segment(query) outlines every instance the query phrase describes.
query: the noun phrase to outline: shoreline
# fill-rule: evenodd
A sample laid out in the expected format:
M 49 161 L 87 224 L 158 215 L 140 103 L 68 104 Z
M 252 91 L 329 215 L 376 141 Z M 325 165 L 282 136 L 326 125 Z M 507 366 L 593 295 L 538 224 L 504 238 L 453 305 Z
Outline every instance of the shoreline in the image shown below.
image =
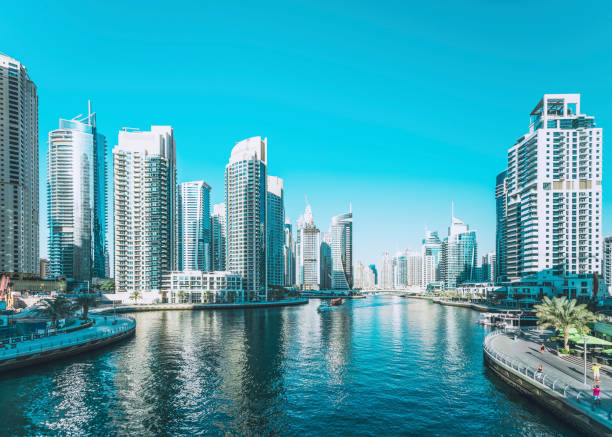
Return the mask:
M 308 299 L 294 299 L 292 300 L 287 300 L 267 302 L 249 302 L 239 303 L 217 304 L 191 304 L 187 303 L 183 304 L 158 304 L 128 305 L 90 310 L 94 314 L 107 315 L 115 313 L 127 313 L 136 312 L 159 311 L 188 310 L 217 310 L 240 309 L 268 308 L 273 307 L 293 306 L 304 305 L 308 303 Z

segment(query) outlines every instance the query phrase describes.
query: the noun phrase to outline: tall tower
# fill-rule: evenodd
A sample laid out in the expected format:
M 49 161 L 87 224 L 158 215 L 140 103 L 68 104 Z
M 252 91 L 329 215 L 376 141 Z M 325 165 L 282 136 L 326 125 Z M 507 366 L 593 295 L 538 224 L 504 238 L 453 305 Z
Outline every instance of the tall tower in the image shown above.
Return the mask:
M 604 280 L 611 291 L 612 289 L 612 236 L 609 236 L 604 239 L 603 250 L 603 273 Z
M 225 170 L 225 190 L 227 221 L 227 252 L 226 269 L 243 277 L 244 288 L 249 298 L 267 298 L 266 234 L 267 176 L 267 140 L 260 137 L 252 137 L 236 144 L 232 150 L 230 158 Z
M 310 205 L 307 203 L 305 212 L 298 221 L 297 240 L 297 270 L 298 282 L 303 290 L 316 290 L 320 289 L 321 281 L 321 262 L 320 255 L 321 237 L 319 229 L 315 225 Z
M 352 245 L 352 212 L 341 214 L 332 218 L 331 230 L 332 238 L 331 253 L 332 251 L 332 289 L 352 289 L 353 285 Z
M 283 247 L 284 255 L 284 266 L 285 286 L 289 287 L 295 285 L 295 244 L 293 238 L 291 220 L 286 216 L 284 227 L 284 243 Z
M 422 242 L 422 248 L 421 252 L 422 260 L 422 277 L 421 282 L 422 286 L 426 288 L 430 284 L 440 280 L 440 266 L 442 246 L 442 242 L 439 237 L 437 231 L 430 231 L 426 229 L 425 233 L 425 237 Z
M 189 270 L 208 271 L 212 269 L 210 257 L 211 250 L 210 186 L 205 181 L 181 182 L 179 192 L 179 270 Z
M 155 291 L 161 289 L 163 273 L 177 269 L 177 219 L 176 208 L 177 204 L 176 187 L 176 146 L 171 126 L 152 126 L 150 131 L 119 131 L 118 146 L 113 149 L 114 161 L 114 242 L 115 282 L 117 291 Z
M 267 176 L 267 275 L 268 285 L 285 286 L 285 271 L 284 248 L 285 232 L 284 228 L 285 222 L 283 179 L 273 176 Z
M 448 233 L 448 237 L 443 241 L 442 249 L 441 270 L 441 278 L 444 283 L 445 289 L 455 289 L 458 284 L 471 281 L 476 281 L 477 251 L 476 231 L 470 230 L 468 225 L 456 218 L 452 217 Z
M 498 177 L 496 196 L 498 203 L 498 235 L 501 240 L 497 249 L 499 277 L 510 281 L 537 274 L 549 275 L 588 274 L 601 271 L 602 228 L 602 129 L 597 127 L 594 118 L 581 112 L 580 94 L 546 94 L 531 112 L 529 130 L 508 150 L 508 163 L 502 188 L 501 173 Z
M 211 231 L 212 235 L 211 248 L 211 253 L 212 271 L 226 271 L 226 204 L 224 203 L 214 205 L 213 212 L 211 216 Z
M 106 277 L 107 251 L 107 188 L 106 137 L 97 131 L 96 114 L 91 112 L 91 104 L 89 104 L 87 116 L 78 116 L 70 120 L 60 119 L 59 128 L 49 133 L 47 189 L 49 240 L 49 272 L 51 277 L 63 276 L 81 283 L 89 280 L 93 277 Z
M 36 85 L 30 80 L 25 66 L 13 58 L 0 54 L 0 206 L 0 265 L 0 272 L 14 272 L 39 273 L 39 171 L 38 136 L 38 101 Z

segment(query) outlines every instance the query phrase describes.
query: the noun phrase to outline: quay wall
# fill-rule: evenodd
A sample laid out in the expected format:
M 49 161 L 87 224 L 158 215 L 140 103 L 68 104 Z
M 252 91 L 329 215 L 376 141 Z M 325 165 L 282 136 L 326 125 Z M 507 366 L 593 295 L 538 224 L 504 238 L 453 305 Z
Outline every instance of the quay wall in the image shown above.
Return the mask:
M 308 304 L 308 299 L 291 300 L 271 302 L 256 302 L 225 304 L 162 304 L 140 305 L 124 305 L 113 308 L 111 307 L 93 310 L 93 314 L 101 314 L 124 313 L 171 310 L 206 310 L 229 309 L 240 309 L 263 308 L 287 306 L 294 306 Z

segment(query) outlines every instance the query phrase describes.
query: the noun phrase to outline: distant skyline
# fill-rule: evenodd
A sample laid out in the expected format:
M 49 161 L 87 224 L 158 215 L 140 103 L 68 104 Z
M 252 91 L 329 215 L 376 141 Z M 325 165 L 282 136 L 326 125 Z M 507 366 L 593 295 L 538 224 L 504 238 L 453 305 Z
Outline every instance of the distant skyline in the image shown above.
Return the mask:
M 286 214 L 294 224 L 305 208 L 304 195 L 308 195 L 317 227 L 326 232 L 334 216 L 353 208 L 354 262 L 379 265 L 381 252 L 420 248 L 425 226 L 446 237 L 454 200 L 456 216 L 476 230 L 480 256 L 494 249 L 495 227 L 494 177 L 506 167 L 506 152 L 528 128 L 530 112 L 545 93 L 581 93 L 583 113 L 594 116 L 598 126 L 603 127 L 603 236 L 612 234 L 612 198 L 607 187 L 612 183 L 612 159 L 608 151 L 608 127 L 612 126 L 612 84 L 610 80 L 612 39 L 608 35 L 612 6 L 601 1 L 579 10 L 570 2 L 542 3 L 441 2 L 415 6 L 404 2 L 360 3 L 284 1 L 249 4 L 230 2 L 194 6 L 187 2 L 120 2 L 111 1 L 101 5 L 78 2 L 41 3 L 29 8 L 16 3 L 3 5 L 0 51 L 23 62 L 38 88 L 39 101 L 41 257 L 47 257 L 46 161 L 48 132 L 56 128 L 59 119 L 84 114 L 91 98 L 99 129 L 112 150 L 123 125 L 148 130 L 153 125 L 172 125 L 177 143 L 178 182 L 204 180 L 211 186 L 211 205 L 223 202 L 225 165 L 236 142 L 255 136 L 268 137 L 268 171 L 284 180 Z M 549 23 L 569 23 L 559 39 L 547 38 Z

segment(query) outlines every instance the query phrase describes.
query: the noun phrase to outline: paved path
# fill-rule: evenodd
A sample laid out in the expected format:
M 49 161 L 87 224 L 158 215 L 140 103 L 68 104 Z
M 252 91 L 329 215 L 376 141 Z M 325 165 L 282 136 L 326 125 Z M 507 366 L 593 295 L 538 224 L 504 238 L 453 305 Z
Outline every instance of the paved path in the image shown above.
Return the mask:
M 530 375 L 540 364 L 543 369 L 543 374 L 549 387 L 553 381 L 558 392 L 567 387 L 567 401 L 592 414 L 604 419 L 607 423 L 612 424 L 610 420 L 610 413 L 612 413 L 612 377 L 606 372 L 602 372 L 600 381 L 601 395 L 601 406 L 594 407 L 592 401 L 593 374 L 591 370 L 591 363 L 587 362 L 587 385 L 584 384 L 584 365 L 578 365 L 567 361 L 548 351 L 540 352 L 540 345 L 553 334 L 551 332 L 531 330 L 523 333 L 519 338 L 515 339 L 513 334 L 503 334 L 492 338 L 490 345 L 493 349 L 529 368 Z
M 27 355 L 35 352 L 39 352 L 81 343 L 95 339 L 107 337 L 132 328 L 136 324 L 133 319 L 121 316 L 116 317 L 116 324 L 113 324 L 115 317 L 109 316 L 90 316 L 95 322 L 92 327 L 68 333 L 59 333 L 55 335 L 32 340 L 28 340 L 16 343 L 14 347 L 7 345 L 7 349 L 0 349 L 0 361 L 4 359 L 13 358 L 17 356 Z

